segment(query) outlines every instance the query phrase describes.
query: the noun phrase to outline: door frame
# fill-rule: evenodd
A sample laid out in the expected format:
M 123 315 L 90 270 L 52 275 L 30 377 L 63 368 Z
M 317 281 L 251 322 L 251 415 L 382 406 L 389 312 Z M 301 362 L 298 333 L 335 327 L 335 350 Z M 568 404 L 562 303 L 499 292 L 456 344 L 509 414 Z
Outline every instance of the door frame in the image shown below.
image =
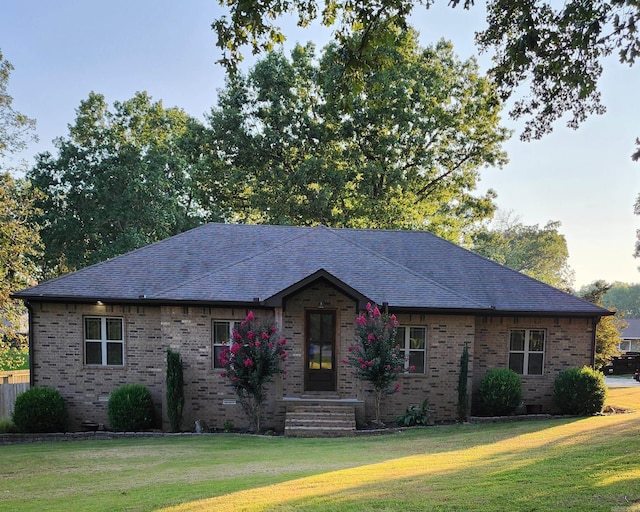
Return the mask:
M 304 344 L 304 390 L 311 392 L 323 391 L 330 392 L 335 392 L 337 388 L 336 348 L 337 344 L 337 311 L 324 309 L 305 309 Z M 331 340 L 327 343 L 324 339 L 322 345 L 331 344 L 331 370 L 315 370 L 310 368 L 310 338 L 311 316 L 314 314 L 326 315 L 331 317 L 332 325 Z M 326 372 L 321 375 L 320 372 Z

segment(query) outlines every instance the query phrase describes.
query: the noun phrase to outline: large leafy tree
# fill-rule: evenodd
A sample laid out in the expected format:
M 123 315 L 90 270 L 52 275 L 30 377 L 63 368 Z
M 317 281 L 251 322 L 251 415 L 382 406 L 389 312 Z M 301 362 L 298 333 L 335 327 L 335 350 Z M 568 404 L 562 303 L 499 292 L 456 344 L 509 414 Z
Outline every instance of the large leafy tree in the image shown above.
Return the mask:
M 570 290 L 573 280 L 573 273 L 568 264 L 568 258 L 569 254 L 565 237 L 559 232 L 560 222 L 549 221 L 543 228 L 536 225 L 524 225 L 516 219 L 512 219 L 507 216 L 499 216 L 493 228 L 480 230 L 473 235 L 473 251 L 519 272 L 561 289 Z
M 633 284 L 617 282 L 611 285 L 602 298 L 602 303 L 605 307 L 616 310 L 618 314 L 628 318 L 640 318 L 640 284 Z
M 111 111 L 103 95 L 92 93 L 80 105 L 74 125 L 69 126 L 69 136 L 56 139 L 57 155 L 46 153 L 38 155 L 37 165 L 27 174 L 35 187 L 44 193 L 44 198 L 36 204 L 43 212 L 35 217 L 42 228 L 42 237 L 45 245 L 44 268 L 49 275 L 77 269 L 181 232 L 200 223 L 202 218 L 194 182 L 200 170 L 199 123 L 177 108 L 164 108 L 161 102 L 153 102 L 146 93 L 141 92 L 125 102 L 115 102 Z
M 12 108 L 12 98 L 8 92 L 8 81 L 13 68 L 0 51 L 0 368 L 11 368 L 22 363 L 23 358 L 15 352 L 24 347 L 25 341 L 21 335 L 25 310 L 21 302 L 10 299 L 10 294 L 29 285 L 38 274 L 32 258 L 38 254 L 40 247 L 37 226 L 29 221 L 30 214 L 34 199 L 33 192 L 24 180 L 14 179 L 6 165 L 6 157 L 21 150 L 33 138 L 32 131 L 36 122 Z
M 611 361 L 613 357 L 619 354 L 618 345 L 621 341 L 620 330 L 627 326 L 620 316 L 613 315 L 613 316 L 602 317 L 596 328 L 596 343 L 595 368 L 601 370 Z M 584 299 L 601 306 L 603 305 L 603 297 L 611 288 L 610 284 L 602 280 L 597 280 L 581 289 L 579 295 Z
M 444 41 L 426 49 L 418 46 L 415 32 L 396 30 L 393 34 L 397 45 L 376 48 L 383 66 L 362 74 L 362 88 L 347 91 L 339 84 L 344 71 L 337 46 L 329 46 L 317 61 L 313 45 L 295 47 L 290 60 L 279 52 L 270 52 L 244 76 L 237 74 L 229 79 L 210 118 L 211 139 L 216 157 L 211 167 L 214 183 L 204 188 L 215 189 L 222 175 L 233 191 L 229 199 L 238 219 L 245 221 L 308 225 L 321 224 L 343 227 L 407 228 L 428 229 L 458 242 L 474 223 L 493 214 L 493 191 L 481 196 L 473 195 L 482 165 L 500 165 L 507 160 L 500 147 L 509 133 L 499 125 L 500 104 L 490 83 L 479 74 L 475 60 L 462 61 L 456 57 L 450 44 Z
M 636 27 L 640 19 L 640 4 L 635 0 L 570 0 L 553 5 L 543 0 L 488 0 L 486 4 L 487 14 L 487 28 L 476 36 L 479 49 L 492 51 L 494 63 L 491 73 L 500 87 L 503 98 L 509 97 L 514 91 L 525 88 L 529 91 L 517 100 L 511 113 L 513 117 L 528 119 L 522 138 L 539 137 L 551 130 L 553 122 L 568 113 L 568 125 L 575 127 L 590 114 L 604 112 L 597 85 L 602 72 L 602 60 L 617 50 L 619 61 L 632 65 L 640 52 L 640 38 Z M 361 2 L 350 0 L 330 0 L 326 2 L 303 0 L 254 2 L 231 0 L 220 3 L 229 7 L 228 15 L 220 16 L 212 25 L 218 36 L 218 45 L 224 52 L 223 62 L 233 71 L 242 57 L 242 48 L 248 44 L 255 54 L 285 40 L 285 36 L 277 23 L 279 17 L 289 14 L 297 15 L 299 26 L 306 26 L 315 20 L 333 29 L 343 60 L 352 78 L 358 79 L 358 72 L 378 65 L 371 50 L 391 43 L 387 29 L 389 24 L 405 28 L 414 9 L 432 6 L 435 0 L 385 0 Z M 475 0 L 450 0 L 449 5 L 471 8 Z

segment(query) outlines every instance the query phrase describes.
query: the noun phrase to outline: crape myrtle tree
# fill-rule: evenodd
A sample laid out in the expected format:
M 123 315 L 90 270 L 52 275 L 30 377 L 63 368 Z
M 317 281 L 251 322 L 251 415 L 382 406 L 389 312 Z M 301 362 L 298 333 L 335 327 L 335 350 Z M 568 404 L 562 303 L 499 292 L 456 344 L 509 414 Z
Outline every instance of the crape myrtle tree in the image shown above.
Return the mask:
M 375 414 L 375 423 L 382 426 L 381 407 L 384 397 L 388 394 L 393 394 L 399 390 L 398 376 L 405 370 L 405 358 L 404 351 L 396 341 L 398 323 L 394 314 L 390 315 L 386 312 L 382 313 L 379 308 L 368 303 L 366 307 L 366 312 L 356 318 L 356 344 L 348 346 L 348 356 L 342 363 L 352 367 L 354 376 L 359 379 L 370 383 L 374 392 Z
M 42 264 L 48 276 L 84 267 L 189 229 L 202 222 L 203 213 L 199 207 L 196 185 L 201 149 L 197 132 L 199 123 L 177 108 L 164 108 L 161 102 L 154 102 L 145 92 L 139 92 L 129 101 L 115 102 L 111 110 L 101 94 L 92 93 L 77 108 L 75 123 L 69 126 L 69 135 L 56 139 L 57 154 L 43 153 L 38 155 L 36 165 L 26 175 L 45 196 L 35 204 L 41 210 L 33 219 L 41 225 L 45 252 Z
M 0 369 L 13 369 L 23 364 L 27 341 L 25 336 L 20 332 L 21 320 L 26 311 L 21 301 L 11 299 L 10 294 L 31 285 L 38 274 L 38 269 L 33 260 L 39 255 L 41 250 L 38 226 L 29 220 L 36 196 L 27 182 L 12 175 L 13 170 L 9 157 L 24 149 L 28 142 L 34 139 L 33 132 L 36 122 L 15 110 L 12 105 L 13 99 L 8 90 L 8 82 L 13 68 L 0 51 Z
M 261 433 L 262 405 L 267 397 L 267 384 L 273 380 L 274 376 L 286 372 L 279 364 L 287 359 L 286 338 L 277 339 L 277 327 L 271 322 L 257 324 L 254 314 L 250 311 L 247 316 L 233 332 L 233 339 L 230 347 L 224 347 L 220 355 L 220 362 L 225 369 L 221 376 L 229 381 L 235 391 L 241 405 L 249 420 L 251 431 L 257 434 Z
M 503 164 L 507 158 L 501 148 L 509 133 L 499 125 L 500 102 L 488 80 L 481 76 L 475 60 L 461 61 L 455 54 L 450 43 L 442 41 L 428 48 L 419 47 L 415 31 L 389 28 L 397 44 L 374 49 L 385 64 L 374 71 L 362 72 L 362 88 L 346 92 L 340 84 L 344 69 L 337 45 L 329 45 L 318 58 L 313 45 L 296 46 L 289 59 L 281 52 L 269 52 L 245 75 L 238 73 L 229 77 L 210 116 L 211 182 L 203 181 L 202 188 L 216 190 L 221 182 L 229 184 L 229 210 L 235 212 L 234 220 L 259 223 L 412 229 L 427 229 L 459 243 L 475 223 L 491 215 L 495 209 L 493 191 L 474 196 L 481 166 Z

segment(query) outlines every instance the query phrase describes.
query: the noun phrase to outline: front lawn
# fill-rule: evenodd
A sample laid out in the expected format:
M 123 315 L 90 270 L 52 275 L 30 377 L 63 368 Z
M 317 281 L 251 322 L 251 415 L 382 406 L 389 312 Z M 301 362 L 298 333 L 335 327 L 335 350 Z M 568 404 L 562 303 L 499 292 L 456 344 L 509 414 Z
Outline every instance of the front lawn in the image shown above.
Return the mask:
M 564 419 L 476 425 L 458 425 L 410 430 L 400 434 L 336 439 L 294 439 L 226 434 L 103 441 L 58 442 L 0 447 L 0 510 L 146 511 L 167 508 L 172 511 L 302 510 L 311 511 L 390 511 L 603 510 L 640 510 L 640 412 L 577 419 Z M 640 389 L 611 389 L 609 403 L 640 411 Z

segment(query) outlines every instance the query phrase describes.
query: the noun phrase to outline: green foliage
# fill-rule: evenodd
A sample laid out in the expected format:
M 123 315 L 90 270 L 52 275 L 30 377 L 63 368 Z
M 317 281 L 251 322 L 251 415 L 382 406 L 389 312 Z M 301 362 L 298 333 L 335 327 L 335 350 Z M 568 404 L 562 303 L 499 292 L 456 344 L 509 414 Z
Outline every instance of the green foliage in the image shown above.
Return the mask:
M 460 370 L 458 386 L 458 404 L 457 402 L 458 420 L 462 422 L 466 421 L 468 410 L 468 376 L 469 356 L 468 345 L 465 343 L 460 359 Z
M 19 433 L 18 429 L 11 419 L 5 418 L 1 419 L 0 420 L 0 434 L 15 433 Z
M 200 170 L 198 158 L 201 152 L 195 133 L 200 124 L 178 108 L 165 109 L 161 102 L 153 102 L 146 93 L 140 92 L 126 102 L 115 102 L 111 111 L 102 95 L 92 93 L 80 104 L 74 124 L 69 126 L 69 136 L 56 139 L 57 155 L 39 154 L 36 166 L 26 174 L 34 186 L 45 195 L 35 204 L 43 211 L 32 218 L 43 227 L 41 232 L 45 248 L 43 266 L 48 276 L 84 267 L 192 228 L 203 221 L 197 198 L 198 188 L 192 183 Z
M 519 375 L 510 369 L 500 368 L 496 368 L 487 372 L 482 379 L 479 388 L 482 411 L 489 416 L 502 416 L 512 414 L 522 401 L 522 385 Z
M 353 368 L 354 375 L 359 379 L 371 383 L 374 389 L 375 397 L 375 403 L 376 423 L 381 424 L 381 403 L 384 396 L 395 393 L 399 390 L 398 375 L 404 371 L 405 359 L 403 350 L 396 342 L 396 336 L 398 324 L 395 315 L 382 314 L 378 308 L 368 303 L 366 307 L 367 312 L 356 319 L 356 344 L 348 347 L 348 357 L 342 362 Z M 395 388 L 390 387 L 396 382 Z
M 608 309 L 615 310 L 618 314 L 628 318 L 640 318 L 640 284 L 635 284 L 615 282 L 609 288 L 602 297 L 602 305 Z
M 11 343 L 0 342 L 0 371 L 21 370 L 25 370 L 29 369 L 29 355 L 27 347 L 21 348 L 14 348 Z
M 615 356 L 619 355 L 618 344 L 622 341 L 620 332 L 626 325 L 622 317 L 612 315 L 601 318 L 596 328 L 596 337 L 595 368 L 601 371 Z M 582 288 L 579 294 L 582 298 L 598 305 L 602 306 L 603 299 L 612 286 L 602 280 L 598 280 L 585 287 Z
M 573 279 L 573 273 L 569 267 L 568 260 L 569 254 L 565 237 L 559 233 L 560 222 L 549 221 L 542 229 L 537 225 L 527 226 L 503 216 L 498 221 L 495 228 L 481 230 L 473 235 L 473 251 L 501 264 L 555 287 L 566 291 L 570 290 Z
M 146 430 L 152 427 L 154 419 L 154 409 L 152 399 L 149 391 L 145 386 L 138 384 L 126 384 L 113 391 L 110 395 L 108 403 L 108 416 L 111 429 L 118 431 L 141 431 Z
M 313 45 L 296 46 L 289 59 L 282 53 L 270 52 L 244 76 L 238 75 L 228 80 L 226 88 L 219 93 L 217 107 L 210 112 L 210 171 L 200 184 L 205 195 L 213 195 L 226 183 L 223 210 L 242 222 L 364 228 L 427 229 L 458 243 L 481 220 L 493 214 L 495 194 L 474 195 L 482 165 L 501 166 L 507 159 L 501 148 L 509 133 L 500 126 L 500 105 L 490 82 L 482 76 L 474 59 L 460 61 L 450 43 L 442 41 L 428 48 L 420 48 L 414 31 L 395 31 L 394 46 L 376 48 L 385 64 L 362 74 L 363 87 L 357 94 L 340 86 L 344 70 L 337 47 L 327 46 L 318 60 Z
M 225 370 L 221 375 L 230 381 L 249 420 L 252 431 L 260 434 L 262 414 L 261 410 L 262 404 L 266 398 L 266 384 L 272 381 L 274 376 L 284 372 L 280 367 L 280 362 L 286 360 L 287 356 L 286 347 L 286 339 L 277 340 L 277 331 L 274 323 L 264 323 L 258 327 L 255 323 L 254 313 L 250 311 L 247 316 L 233 332 L 233 342 L 231 347 L 224 347 L 219 359 Z
M 428 401 L 426 398 L 420 406 L 413 405 L 408 407 L 403 415 L 396 416 L 396 422 L 401 426 L 416 426 L 420 425 L 425 426 L 432 424 L 431 412 L 428 407 Z
M 46 387 L 34 387 L 18 395 L 15 402 L 12 420 L 19 432 L 35 433 L 64 432 L 67 419 L 67 414 L 66 403 L 58 391 L 54 389 Z
M 607 396 L 607 387 L 601 372 L 586 366 L 582 368 L 570 368 L 561 372 L 556 378 L 554 383 L 553 394 L 556 403 L 562 414 L 581 415 L 592 415 L 601 412 Z
M 185 398 L 184 397 L 184 386 L 183 363 L 179 353 L 168 348 L 167 351 L 166 397 L 167 403 L 167 412 L 172 432 L 179 432 L 181 425 Z
M 521 87 L 530 89 L 515 101 L 510 114 L 514 119 L 523 118 L 527 120 L 521 139 L 539 138 L 552 130 L 553 123 L 567 114 L 567 125 L 574 129 L 591 114 L 604 112 L 597 85 L 602 73 L 602 61 L 617 49 L 620 62 L 633 64 L 640 51 L 637 25 L 640 20 L 640 7 L 636 0 L 572 0 L 555 4 L 540 0 L 490 0 L 486 3 L 487 27 L 475 36 L 480 51 L 493 51 L 494 68 L 489 71 L 500 88 L 501 98 L 506 99 Z M 310 0 L 294 0 L 290 2 L 249 3 L 239 0 L 226 2 L 229 12 L 213 22 L 218 38 L 217 45 L 223 52 L 222 62 L 234 73 L 242 57 L 241 48 L 248 44 L 254 54 L 267 50 L 286 39 L 274 20 L 289 14 L 297 14 L 299 26 L 306 26 L 315 20 L 332 29 L 345 71 L 342 80 L 355 89 L 363 89 L 361 77 L 369 71 L 379 69 L 386 61 L 377 49 L 394 47 L 392 27 L 406 28 L 409 17 L 418 5 L 429 7 L 434 1 L 383 0 L 376 2 L 351 2 L 336 0 L 325 3 Z M 449 5 L 472 8 L 474 0 L 452 0 Z

